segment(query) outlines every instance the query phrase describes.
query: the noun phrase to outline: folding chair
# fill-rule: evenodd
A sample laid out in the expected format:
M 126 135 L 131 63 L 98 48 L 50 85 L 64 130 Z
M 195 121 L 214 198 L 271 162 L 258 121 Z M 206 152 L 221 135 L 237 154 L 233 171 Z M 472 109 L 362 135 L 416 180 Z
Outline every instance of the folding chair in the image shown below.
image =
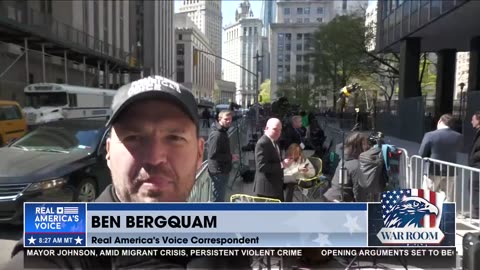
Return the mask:
M 254 196 L 245 194 L 233 194 L 230 198 L 230 202 L 237 203 L 254 203 L 258 202 L 263 203 L 280 203 L 281 201 L 277 199 L 275 199 L 263 197 Z M 272 268 L 271 262 L 271 258 L 270 256 L 266 256 L 264 257 L 254 258 L 254 260 L 252 264 L 258 264 L 259 269 L 264 269 L 264 267 L 269 270 L 273 269 Z M 283 265 L 282 258 L 280 258 L 279 265 L 278 264 L 279 270 L 283 269 Z
M 244 203 L 261 202 L 276 202 L 278 203 L 282 201 L 275 199 L 263 197 L 254 196 L 245 194 L 232 194 L 230 198 L 230 202 L 240 202 Z
M 326 177 L 322 175 L 322 159 L 315 157 L 308 157 L 308 159 L 312 164 L 315 169 L 316 173 L 314 177 L 308 178 L 304 178 L 298 179 L 296 187 L 300 192 L 301 198 L 296 197 L 297 201 L 305 202 L 314 200 L 318 191 L 322 188 L 328 187 L 328 182 Z

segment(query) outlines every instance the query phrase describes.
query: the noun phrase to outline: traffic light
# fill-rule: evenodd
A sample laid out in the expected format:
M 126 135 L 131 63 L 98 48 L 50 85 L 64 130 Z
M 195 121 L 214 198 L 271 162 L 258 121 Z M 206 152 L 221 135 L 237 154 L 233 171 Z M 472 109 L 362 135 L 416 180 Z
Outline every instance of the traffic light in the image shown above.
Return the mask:
M 193 51 L 193 65 L 196 66 L 198 65 L 199 59 L 199 52 L 198 50 L 194 48 Z
M 137 64 L 137 59 L 134 57 L 130 57 L 129 66 L 131 67 L 135 67 Z

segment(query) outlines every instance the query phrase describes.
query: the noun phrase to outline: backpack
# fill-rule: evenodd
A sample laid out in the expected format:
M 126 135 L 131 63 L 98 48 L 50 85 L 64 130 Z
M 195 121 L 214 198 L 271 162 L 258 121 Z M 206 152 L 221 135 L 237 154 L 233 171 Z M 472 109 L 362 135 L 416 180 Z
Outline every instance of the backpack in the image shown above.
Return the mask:
M 368 150 L 360 154 L 359 159 L 360 169 L 364 177 L 360 177 L 358 180 L 359 185 L 362 189 L 362 192 L 367 195 L 365 198 L 369 198 L 368 201 L 377 201 L 379 194 L 384 191 L 386 184 L 386 180 L 384 175 L 385 162 L 383 156 L 381 147 L 373 147 Z
M 386 190 L 394 190 L 400 188 L 400 165 L 401 167 L 400 161 L 403 151 L 402 151 L 393 145 L 387 144 L 382 144 L 382 155 L 384 160 L 386 177 L 388 179 L 387 184 Z

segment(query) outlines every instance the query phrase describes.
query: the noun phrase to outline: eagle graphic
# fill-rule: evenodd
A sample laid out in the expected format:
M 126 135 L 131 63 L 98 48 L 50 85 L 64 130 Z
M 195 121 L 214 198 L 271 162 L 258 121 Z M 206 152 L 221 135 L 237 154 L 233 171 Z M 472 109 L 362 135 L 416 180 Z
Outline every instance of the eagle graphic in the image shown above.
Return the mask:
M 403 227 L 417 228 L 421 227 L 420 222 L 425 215 L 432 214 L 438 216 L 439 210 L 437 207 L 426 200 L 420 197 L 406 197 L 394 205 L 394 206 L 386 215 L 384 219 L 384 226 L 387 228 L 405 228 Z

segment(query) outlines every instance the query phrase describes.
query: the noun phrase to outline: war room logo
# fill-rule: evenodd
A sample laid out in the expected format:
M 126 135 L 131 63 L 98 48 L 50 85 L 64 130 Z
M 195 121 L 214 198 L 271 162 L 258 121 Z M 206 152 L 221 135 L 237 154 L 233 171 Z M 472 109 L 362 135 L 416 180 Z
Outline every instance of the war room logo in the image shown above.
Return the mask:
M 401 189 L 403 190 L 388 191 L 383 193 L 381 203 L 384 227 L 379 232 L 377 236 L 383 244 L 390 245 L 398 244 L 402 245 L 409 244 L 438 244 L 444 239 L 444 234 L 439 228 L 442 215 L 442 209 L 445 198 L 445 194 L 421 189 Z

